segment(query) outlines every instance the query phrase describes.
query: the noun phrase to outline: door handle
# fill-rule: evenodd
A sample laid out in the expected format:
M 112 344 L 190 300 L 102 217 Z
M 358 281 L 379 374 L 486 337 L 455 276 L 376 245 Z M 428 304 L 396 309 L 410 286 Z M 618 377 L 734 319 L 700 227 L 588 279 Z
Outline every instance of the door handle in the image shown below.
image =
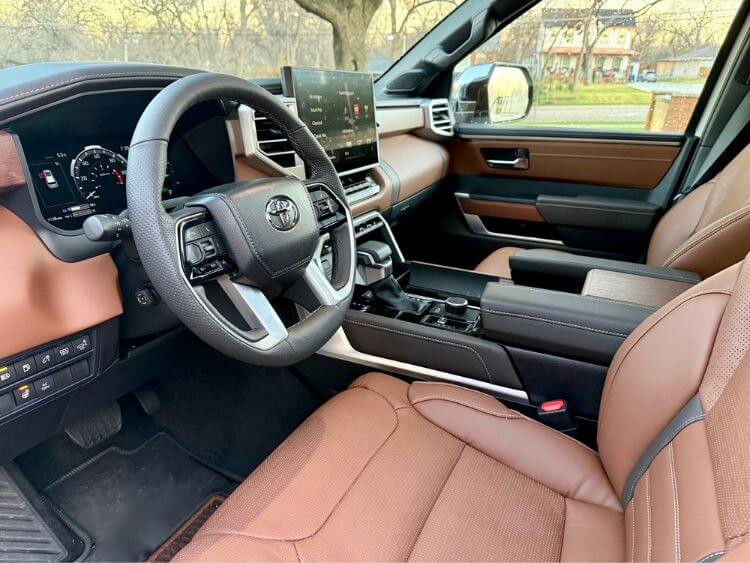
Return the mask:
M 530 159 L 528 149 L 522 148 L 516 149 L 504 149 L 501 151 L 492 151 L 496 154 L 484 154 L 486 163 L 489 167 L 494 168 L 525 170 L 529 170 Z M 514 158 L 491 158 L 496 157 L 507 156 Z
M 518 157 L 511 160 L 487 159 L 486 161 L 489 166 L 493 168 L 501 168 L 518 169 L 527 170 L 529 167 L 529 157 Z

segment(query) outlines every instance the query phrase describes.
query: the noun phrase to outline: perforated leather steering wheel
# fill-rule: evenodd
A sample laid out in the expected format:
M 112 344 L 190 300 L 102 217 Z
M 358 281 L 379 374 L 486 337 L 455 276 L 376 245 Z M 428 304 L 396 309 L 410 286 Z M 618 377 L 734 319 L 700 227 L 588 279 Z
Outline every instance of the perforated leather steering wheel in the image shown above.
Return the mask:
M 266 90 L 233 76 L 202 72 L 176 81 L 160 92 L 145 109 L 135 129 L 129 151 L 126 188 L 129 213 L 134 239 L 146 272 L 164 301 L 188 328 L 213 347 L 240 360 L 255 364 L 281 366 L 293 364 L 316 352 L 341 325 L 352 296 L 356 256 L 352 220 L 341 183 L 329 158 L 307 127 Z M 209 99 L 231 100 L 251 107 L 282 129 L 310 172 L 310 178 L 277 177 L 210 187 L 167 214 L 160 199 L 166 172 L 168 141 L 178 119 L 193 105 Z M 323 242 L 330 241 L 334 263 L 329 278 L 318 259 Z M 282 295 L 284 304 L 294 302 L 297 317 L 284 321 L 274 300 Z

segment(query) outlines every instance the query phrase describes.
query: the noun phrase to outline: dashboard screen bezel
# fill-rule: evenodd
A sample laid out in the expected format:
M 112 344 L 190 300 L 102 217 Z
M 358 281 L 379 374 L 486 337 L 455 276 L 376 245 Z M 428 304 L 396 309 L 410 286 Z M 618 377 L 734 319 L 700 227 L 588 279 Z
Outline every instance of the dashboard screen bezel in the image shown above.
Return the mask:
M 299 70 L 329 74 L 335 73 L 342 74 L 347 74 L 370 77 L 372 86 L 373 112 L 373 118 L 375 133 L 375 141 L 376 153 L 374 162 L 353 168 L 341 170 L 337 170 L 338 176 L 344 176 L 372 169 L 380 166 L 381 161 L 380 138 L 377 119 L 377 105 L 375 97 L 374 78 L 372 73 L 343 70 L 325 69 L 305 67 L 300 67 L 284 66 L 281 70 L 281 75 L 282 95 L 287 98 L 293 98 L 295 102 L 297 114 L 299 118 L 299 110 L 294 89 L 294 71 Z

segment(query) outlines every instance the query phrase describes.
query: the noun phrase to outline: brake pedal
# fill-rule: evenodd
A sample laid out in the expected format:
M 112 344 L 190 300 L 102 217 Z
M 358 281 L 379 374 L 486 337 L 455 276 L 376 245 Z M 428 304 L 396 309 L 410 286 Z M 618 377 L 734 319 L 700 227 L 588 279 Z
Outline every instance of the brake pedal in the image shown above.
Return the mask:
M 117 402 L 113 402 L 104 406 L 87 417 L 82 419 L 65 429 L 65 433 L 78 445 L 83 448 L 89 449 L 118 433 L 122 427 L 122 414 L 120 406 Z
M 150 386 L 144 386 L 133 392 L 139 404 L 147 415 L 155 415 L 161 408 L 161 404 L 157 394 Z

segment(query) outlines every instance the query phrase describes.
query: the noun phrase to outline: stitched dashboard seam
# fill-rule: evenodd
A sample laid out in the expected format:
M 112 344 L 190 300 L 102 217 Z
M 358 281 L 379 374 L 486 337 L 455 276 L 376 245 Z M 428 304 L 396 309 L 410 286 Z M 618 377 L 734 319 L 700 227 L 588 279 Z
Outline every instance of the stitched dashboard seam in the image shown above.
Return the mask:
M 505 316 L 543 322 L 584 330 L 591 332 L 626 338 L 628 334 L 596 328 L 558 320 L 523 314 L 506 311 L 502 311 L 487 309 L 486 312 Z

